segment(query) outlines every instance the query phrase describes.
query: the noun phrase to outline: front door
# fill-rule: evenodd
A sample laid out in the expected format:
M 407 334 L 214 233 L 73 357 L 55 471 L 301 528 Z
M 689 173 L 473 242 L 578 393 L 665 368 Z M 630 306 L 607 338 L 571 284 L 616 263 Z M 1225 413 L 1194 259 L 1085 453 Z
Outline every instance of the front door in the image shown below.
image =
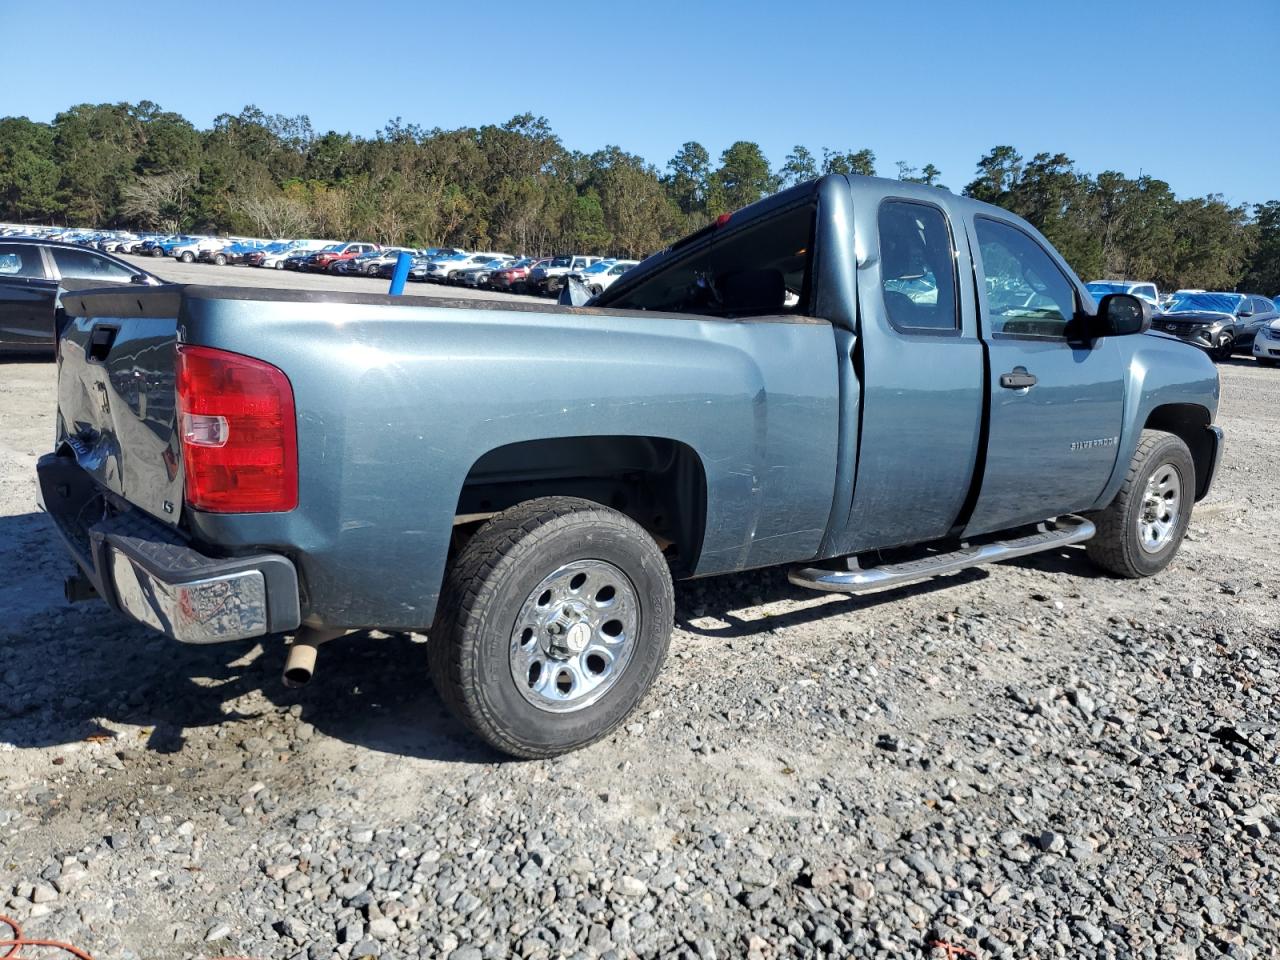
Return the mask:
M 977 257 L 983 333 L 989 355 L 989 436 L 980 492 L 965 533 L 974 536 L 1088 508 L 1096 501 L 1111 475 L 1116 458 L 1123 414 L 1125 354 L 1114 340 L 1104 338 L 1085 344 L 1067 342 L 1067 325 L 1079 308 L 1078 286 L 1036 237 L 1011 222 L 980 215 L 969 222 Z

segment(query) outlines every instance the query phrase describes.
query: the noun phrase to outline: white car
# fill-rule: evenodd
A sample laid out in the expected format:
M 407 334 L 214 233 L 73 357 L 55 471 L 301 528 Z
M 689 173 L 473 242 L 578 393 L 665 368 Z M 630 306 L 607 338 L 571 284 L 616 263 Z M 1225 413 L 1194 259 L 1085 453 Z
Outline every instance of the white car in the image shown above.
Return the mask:
M 284 259 L 307 251 L 314 252 L 332 245 L 335 241 L 323 240 L 299 240 L 290 245 L 287 249 L 270 252 L 264 255 L 259 265 L 264 268 L 283 269 Z
M 1252 352 L 1260 365 L 1272 367 L 1280 363 L 1280 320 L 1274 320 L 1260 328 L 1255 335 Z
M 576 272 L 570 275 L 583 283 L 592 296 L 598 295 L 618 280 L 628 270 L 637 265 L 640 261 L 630 260 L 603 260 L 581 271 Z
M 1095 300 L 1100 301 L 1102 297 L 1108 294 L 1122 293 L 1131 294 L 1147 301 L 1156 310 L 1161 309 L 1161 297 L 1156 284 L 1149 282 L 1125 280 L 1100 280 L 1087 283 L 1086 287 Z
M 426 268 L 426 279 L 434 282 L 452 283 L 460 280 L 462 271 L 480 267 L 494 260 L 504 259 L 511 259 L 510 255 L 496 252 L 478 252 L 470 255 L 465 258 L 454 258 L 429 262 Z
M 201 251 L 208 250 L 218 250 L 231 244 L 231 240 L 225 238 L 207 237 L 192 243 L 175 247 L 171 253 L 174 258 L 185 263 L 191 263 L 195 261 Z

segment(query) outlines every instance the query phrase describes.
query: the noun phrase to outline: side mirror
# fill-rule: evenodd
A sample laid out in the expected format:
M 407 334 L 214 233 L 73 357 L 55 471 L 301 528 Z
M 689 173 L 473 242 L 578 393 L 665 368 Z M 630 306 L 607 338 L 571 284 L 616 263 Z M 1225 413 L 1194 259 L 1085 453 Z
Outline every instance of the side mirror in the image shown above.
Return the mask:
M 150 281 L 149 277 L 143 274 L 132 274 L 130 277 L 130 284 L 150 285 Z
M 1147 332 L 1151 326 L 1152 318 L 1150 305 L 1140 298 L 1129 294 L 1109 294 L 1104 296 L 1100 302 L 1095 327 L 1095 336 L 1122 336 Z
M 1251 317 L 1254 313 L 1250 310 L 1242 310 L 1236 315 L 1240 318 L 1243 319 Z

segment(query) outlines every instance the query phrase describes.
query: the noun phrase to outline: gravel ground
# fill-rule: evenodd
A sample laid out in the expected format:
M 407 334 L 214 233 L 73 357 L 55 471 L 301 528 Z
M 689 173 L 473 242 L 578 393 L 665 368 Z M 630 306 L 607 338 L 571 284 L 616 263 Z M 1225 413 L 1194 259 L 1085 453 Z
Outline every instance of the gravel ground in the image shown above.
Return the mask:
M 291 693 L 277 682 L 283 658 L 279 643 L 190 648 L 169 643 L 90 604 L 64 608 L 57 593 L 64 562 L 36 510 L 31 466 L 52 435 L 53 368 L 39 363 L 0 365 L 0 639 L 0 905 L 34 936 L 68 938 L 103 958 L 598 957 L 934 956 L 1021 957 L 1277 957 L 1280 812 L 1277 735 L 1280 718 L 1280 559 L 1277 555 L 1280 375 L 1243 360 L 1222 367 L 1228 451 L 1213 497 L 1199 507 L 1176 566 L 1151 582 L 1120 582 L 1096 576 L 1078 547 L 866 598 L 805 594 L 777 570 L 680 585 L 673 653 L 653 693 L 623 733 L 582 752 L 550 762 L 506 762 L 484 750 L 443 712 L 426 678 L 421 635 L 351 637 L 324 648 L 313 685 Z

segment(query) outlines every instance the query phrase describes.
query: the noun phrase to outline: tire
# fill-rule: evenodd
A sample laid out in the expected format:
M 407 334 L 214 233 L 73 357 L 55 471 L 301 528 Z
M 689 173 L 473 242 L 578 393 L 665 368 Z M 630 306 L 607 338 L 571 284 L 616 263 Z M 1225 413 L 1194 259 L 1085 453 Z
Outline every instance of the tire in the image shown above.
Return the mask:
M 164 256 L 164 252 L 161 248 L 157 247 L 151 251 L 151 256 L 158 258 Z
M 1147 429 L 1142 435 L 1126 476 L 1116 497 L 1108 507 L 1090 516 L 1097 528 L 1095 536 L 1086 543 L 1087 555 L 1096 566 L 1119 577 L 1132 578 L 1149 577 L 1165 569 L 1176 555 L 1185 534 L 1194 504 L 1196 485 L 1195 466 L 1186 444 L 1176 435 Z M 1175 475 L 1173 510 L 1169 510 L 1168 484 L 1162 484 L 1170 472 Z M 1166 524 L 1152 525 L 1146 521 L 1153 517 L 1166 517 Z M 1144 538 L 1144 532 L 1162 531 L 1159 537 Z
M 652 685 L 665 658 L 673 626 L 674 599 L 670 570 L 655 541 L 629 517 L 593 502 L 569 497 L 546 497 L 522 503 L 489 520 L 452 561 L 428 644 L 431 678 L 442 699 L 467 726 L 492 747 L 515 758 L 546 758 L 574 750 L 606 737 L 630 715 Z M 554 652 L 557 635 L 567 648 Z
M 1217 362 L 1225 362 L 1231 359 L 1234 348 L 1234 337 L 1228 333 L 1224 333 L 1219 336 L 1212 350 L 1212 358 Z
M 192 253 L 188 252 L 184 252 L 180 258 L 183 263 L 190 263 L 194 262 L 195 257 Z
M 1273 359 L 1258 357 L 1256 358 L 1258 365 L 1265 367 L 1275 367 L 1277 362 Z
M 603 289 L 600 285 L 596 284 L 592 284 L 588 287 L 588 291 L 593 297 L 600 295 Z
M 225 266 L 227 262 L 226 257 L 222 254 L 217 254 L 214 258 L 214 264 L 220 266 Z

